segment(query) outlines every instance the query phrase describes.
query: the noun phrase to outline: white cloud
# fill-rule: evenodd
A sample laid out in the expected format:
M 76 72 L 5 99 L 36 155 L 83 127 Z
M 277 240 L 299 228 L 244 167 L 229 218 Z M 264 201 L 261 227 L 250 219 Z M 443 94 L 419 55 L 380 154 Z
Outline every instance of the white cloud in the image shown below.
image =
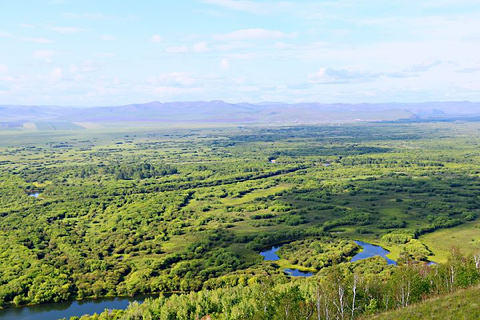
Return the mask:
M 150 78 L 150 83 L 158 85 L 170 86 L 183 87 L 190 87 L 195 83 L 195 79 L 191 77 L 190 73 L 182 72 L 170 72 L 172 73 L 165 74 Z
M 104 41 L 115 41 L 116 39 L 116 37 L 112 35 L 104 34 L 106 35 L 104 35 L 100 38 Z
M 54 51 L 48 50 L 38 50 L 33 53 L 33 57 L 37 59 L 50 59 L 55 53 Z
M 424 7 L 447 7 L 452 5 L 456 6 L 461 5 L 478 5 L 478 1 L 476 0 L 436 0 L 432 1 L 429 0 L 425 1 L 419 2 L 420 5 Z
M 354 83 L 370 81 L 374 80 L 381 76 L 382 74 L 354 68 L 320 68 L 318 72 L 308 77 L 315 83 L 329 83 L 333 84 L 350 83 Z
M 206 42 L 197 42 L 199 43 L 195 43 L 192 47 L 192 51 L 196 53 L 201 53 L 210 51 Z
M 6 32 L 0 31 L 0 37 L 9 37 L 12 35 Z
M 1 64 L 0 65 L 0 74 L 7 74 L 9 73 L 9 69 L 7 65 Z
M 426 72 L 442 64 L 442 62 L 438 60 L 434 60 L 430 59 L 429 60 L 416 64 L 410 66 L 404 69 L 406 70 L 403 71 L 413 73 Z
M 156 34 L 152 36 L 150 40 L 153 43 L 159 43 L 163 41 L 163 39 L 160 35 Z
M 166 50 L 167 53 L 185 53 L 189 52 L 189 48 L 187 46 L 183 45 L 179 46 L 175 46 L 167 47 Z
M 256 14 L 266 14 L 270 13 L 277 7 L 287 5 L 290 3 L 286 2 L 279 1 L 275 2 L 259 2 L 243 0 L 203 0 L 203 2 L 208 4 L 217 5 L 228 9 L 233 10 L 243 11 Z
M 63 72 L 62 68 L 57 67 L 52 70 L 49 75 L 49 80 L 56 82 L 61 80 L 63 77 Z
M 246 49 L 254 47 L 255 45 L 254 43 L 248 42 L 235 41 L 231 42 L 216 44 L 214 48 L 217 50 L 222 51 L 232 51 Z
M 221 69 L 225 70 L 230 68 L 230 64 L 228 59 L 226 58 L 224 58 L 220 61 L 220 65 Z
M 68 1 L 64 0 L 51 0 L 47 1 L 48 4 L 55 5 L 60 4 L 64 4 Z
M 433 16 L 414 19 L 406 19 L 406 23 L 410 27 L 409 31 L 414 35 L 418 36 L 422 36 L 428 39 L 436 38 L 440 40 L 451 39 L 465 40 L 480 39 L 480 15 L 476 14 L 472 15 L 462 15 L 450 17 L 444 16 Z
M 69 18 L 81 19 L 98 20 L 103 20 L 110 19 L 111 17 L 102 13 L 94 12 L 88 12 L 86 13 L 64 13 L 64 17 Z
M 82 29 L 77 27 L 53 27 L 52 30 L 59 33 L 66 34 L 77 33 L 82 31 Z
M 216 40 L 225 41 L 231 41 L 254 40 L 265 40 L 274 39 L 291 38 L 295 38 L 297 34 L 291 33 L 286 33 L 276 30 L 270 30 L 259 28 L 254 28 L 252 29 L 245 29 L 223 34 L 217 34 L 212 37 Z
M 33 37 L 26 37 L 28 38 L 23 38 L 20 40 L 27 42 L 37 43 L 42 44 L 48 44 L 52 43 L 52 41 L 46 38 L 40 37 L 31 38 Z
M 200 87 L 186 88 L 173 87 L 165 86 L 158 86 L 152 89 L 152 91 L 156 94 L 163 98 L 175 99 L 180 96 L 185 96 L 186 94 L 199 93 L 203 91 L 204 89 Z
M 111 58 L 116 56 L 116 54 L 114 53 L 98 53 L 94 54 L 94 56 L 104 58 Z
M 244 61 L 248 60 L 252 60 L 256 59 L 261 58 L 261 55 L 255 52 L 249 52 L 247 53 L 233 53 L 228 55 L 229 58 L 237 60 L 244 60 Z
M 92 61 L 85 61 L 79 64 L 74 64 L 70 66 L 69 71 L 74 74 L 83 74 L 94 73 L 100 70 L 101 66 L 101 65 Z

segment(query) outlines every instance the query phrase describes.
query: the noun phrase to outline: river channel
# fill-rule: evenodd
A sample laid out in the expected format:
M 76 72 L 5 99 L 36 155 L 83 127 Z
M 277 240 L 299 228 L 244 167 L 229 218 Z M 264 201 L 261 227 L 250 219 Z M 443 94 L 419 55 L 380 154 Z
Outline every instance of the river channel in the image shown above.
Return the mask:
M 75 316 L 81 316 L 85 314 L 101 313 L 106 309 L 126 309 L 130 303 L 134 301 L 142 302 L 149 296 L 140 296 L 136 297 L 128 297 L 106 298 L 92 300 L 74 301 L 63 302 L 15 308 L 11 308 L 4 310 L 0 310 L 0 320 L 53 320 Z M 360 241 L 355 241 L 363 250 L 354 256 L 351 261 L 356 261 L 375 256 L 380 256 L 386 259 L 388 264 L 396 264 L 396 262 L 386 257 L 389 252 L 381 247 Z M 280 249 L 280 245 L 259 253 L 268 261 L 276 261 L 281 259 L 276 252 Z M 309 277 L 315 274 L 311 272 L 306 272 L 296 269 L 287 269 L 283 271 L 294 277 Z M 31 196 L 39 196 L 34 194 Z

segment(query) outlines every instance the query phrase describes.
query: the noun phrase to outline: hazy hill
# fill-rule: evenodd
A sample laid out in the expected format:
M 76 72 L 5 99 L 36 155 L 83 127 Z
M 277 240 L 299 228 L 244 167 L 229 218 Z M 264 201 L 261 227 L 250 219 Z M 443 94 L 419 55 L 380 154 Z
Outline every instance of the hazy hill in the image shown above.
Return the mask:
M 476 116 L 480 116 L 480 103 L 468 102 L 436 102 L 414 103 L 350 104 L 339 104 L 303 103 L 290 104 L 276 102 L 255 104 L 243 103 L 233 104 L 218 100 L 212 101 L 178 102 L 161 103 L 157 101 L 143 104 L 133 104 L 118 106 L 82 108 L 78 107 L 42 106 L 28 106 L 12 105 L 0 106 L 0 123 L 8 123 L 13 122 L 20 123 L 48 121 L 105 123 L 106 122 L 207 122 L 255 123 L 312 123 L 391 120 L 422 119 L 451 119 Z

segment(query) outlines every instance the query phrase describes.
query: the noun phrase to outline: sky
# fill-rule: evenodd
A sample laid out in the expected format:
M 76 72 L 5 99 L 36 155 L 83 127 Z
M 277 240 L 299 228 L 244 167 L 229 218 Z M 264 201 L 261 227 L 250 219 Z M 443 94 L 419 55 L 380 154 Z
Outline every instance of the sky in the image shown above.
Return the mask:
M 224 100 L 230 102 L 321 102 L 325 103 L 455 101 L 461 100 L 480 101 L 480 0 L 327 0 L 323 1 L 197 0 L 14 0 L 0 0 L 0 104 L 102 106 L 161 101 Z

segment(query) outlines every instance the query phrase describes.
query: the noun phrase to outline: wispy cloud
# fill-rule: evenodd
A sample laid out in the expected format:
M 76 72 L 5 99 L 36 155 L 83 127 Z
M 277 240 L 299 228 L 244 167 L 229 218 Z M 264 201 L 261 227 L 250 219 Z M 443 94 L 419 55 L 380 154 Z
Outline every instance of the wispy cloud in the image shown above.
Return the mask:
M 154 35 L 150 38 L 150 41 L 153 43 L 159 43 L 163 41 L 163 39 L 160 35 L 156 34 Z
M 358 70 L 351 68 L 326 68 L 324 67 L 319 69 L 317 73 L 310 75 L 310 79 L 315 83 L 334 84 L 346 83 L 359 82 L 366 82 L 371 81 L 381 76 L 381 74 L 364 70 Z
M 309 76 L 310 80 L 314 83 L 333 84 L 345 84 L 369 82 L 377 80 L 381 78 L 411 78 L 420 76 L 420 74 L 429 72 L 436 67 L 443 63 L 440 61 L 427 61 L 427 62 L 416 64 L 395 70 L 388 70 L 376 71 L 350 67 L 344 68 L 336 68 L 324 67 L 319 69 L 316 73 Z
M 171 46 L 166 48 L 166 52 L 169 53 L 185 53 L 189 52 L 189 47 L 185 45 L 181 45 L 179 46 Z
M 227 41 L 257 40 L 281 39 L 284 38 L 295 38 L 297 35 L 294 33 L 285 33 L 281 31 L 275 30 L 270 30 L 259 28 L 254 28 L 250 29 L 244 29 L 222 34 L 217 34 L 212 37 L 216 40 Z
M 52 58 L 55 54 L 55 51 L 47 50 L 38 50 L 33 53 L 33 57 L 36 59 L 48 59 Z
M 435 61 L 427 61 L 422 63 L 416 64 L 406 68 L 404 71 L 406 72 L 413 73 L 425 72 L 430 70 L 433 68 L 438 66 L 442 64 L 442 62 L 438 60 L 433 60 Z
M 480 66 L 478 67 L 472 67 L 464 68 L 454 71 L 457 73 L 480 73 Z
M 58 67 L 56 67 L 49 73 L 48 78 L 51 81 L 56 82 L 61 80 L 63 76 L 63 72 L 62 68 Z
M 209 4 L 216 5 L 233 10 L 237 10 L 242 11 L 259 14 L 268 13 L 271 6 L 257 2 L 253 1 L 228 0 L 227 0 L 203 0 L 203 2 Z
M 100 70 L 102 65 L 98 63 L 93 61 L 85 61 L 79 64 L 74 64 L 70 66 L 69 71 L 74 74 L 85 74 L 94 73 Z
M 21 40 L 25 42 L 29 42 L 43 44 L 49 44 L 53 42 L 49 39 L 41 37 L 27 37 L 25 38 L 21 38 Z
M 173 53 L 177 54 L 184 53 L 201 53 L 210 52 L 212 49 L 209 47 L 207 42 L 203 41 L 202 42 L 198 42 L 191 45 L 185 45 L 169 46 L 164 50 L 168 53 Z
M 128 21 L 132 21 L 138 19 L 138 16 L 132 15 L 131 14 L 125 15 L 119 15 L 107 14 L 100 12 L 65 12 L 64 14 L 63 12 L 63 17 L 68 19 L 91 20 L 105 20 Z
M 102 36 L 101 39 L 101 40 L 106 41 L 115 41 L 116 39 L 116 37 L 112 35 L 106 34 Z
M 203 41 L 204 42 L 199 42 L 194 44 L 192 47 L 192 51 L 196 53 L 201 53 L 210 51 L 210 47 L 209 49 L 207 42 Z
M 94 55 L 95 57 L 106 58 L 111 58 L 116 56 L 116 54 L 114 53 L 109 53 L 105 52 L 107 53 L 95 53 Z
M 220 61 L 220 65 L 221 69 L 225 70 L 230 68 L 230 63 L 228 59 L 227 58 L 224 58 Z
M 102 13 L 96 12 L 76 13 L 68 12 L 63 14 L 64 17 L 68 18 L 81 19 L 98 20 L 102 20 L 111 19 L 111 16 Z
M 0 31 L 0 37 L 10 37 L 11 35 L 11 34 L 6 32 Z
M 191 87 L 195 85 L 196 81 L 191 75 L 190 73 L 184 72 L 170 72 L 172 73 L 163 74 L 151 77 L 147 80 L 150 85 L 168 87 L 186 88 Z
M 6 74 L 10 71 L 9 70 L 8 66 L 4 64 L 0 64 L 0 74 Z
M 83 31 L 83 29 L 76 27 L 52 27 L 51 29 L 56 32 L 64 34 L 78 33 L 82 31 Z

